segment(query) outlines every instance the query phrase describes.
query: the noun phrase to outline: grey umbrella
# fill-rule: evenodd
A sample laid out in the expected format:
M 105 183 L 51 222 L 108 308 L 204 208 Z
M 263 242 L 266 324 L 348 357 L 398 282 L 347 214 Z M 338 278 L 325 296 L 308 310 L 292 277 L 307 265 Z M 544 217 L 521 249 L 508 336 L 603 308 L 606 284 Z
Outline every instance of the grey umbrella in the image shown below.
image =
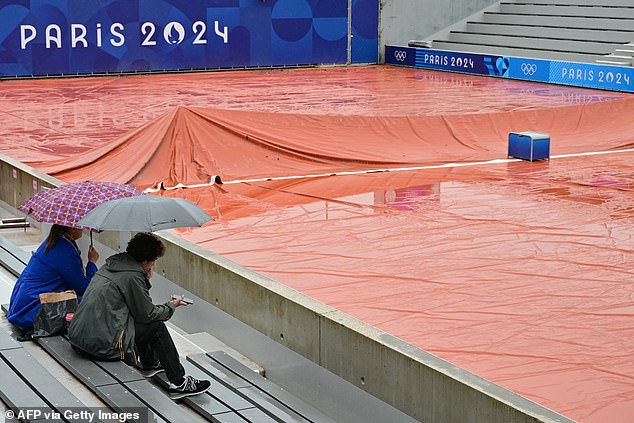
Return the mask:
M 165 229 L 200 226 L 212 219 L 209 215 L 193 203 L 181 198 L 164 197 L 151 195 L 139 195 L 105 202 L 94 208 L 79 221 L 77 225 L 99 230 L 110 230 L 151 232 Z

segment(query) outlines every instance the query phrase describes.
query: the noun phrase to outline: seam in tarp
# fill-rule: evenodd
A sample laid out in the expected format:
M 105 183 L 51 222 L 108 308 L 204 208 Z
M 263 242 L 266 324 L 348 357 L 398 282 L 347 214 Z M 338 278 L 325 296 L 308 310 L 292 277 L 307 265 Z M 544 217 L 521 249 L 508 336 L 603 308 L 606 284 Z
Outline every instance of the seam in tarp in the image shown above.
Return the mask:
M 272 181 L 280 181 L 287 180 L 317 178 L 333 176 L 358 175 L 387 172 L 399 172 L 423 170 L 472 166 L 508 163 L 522 161 L 522 159 L 509 158 L 505 159 L 495 159 L 487 161 L 470 162 L 462 163 L 447 163 L 438 165 L 434 165 L 411 167 L 405 167 L 382 169 L 374 169 L 359 171 L 353 171 L 331 172 L 319 174 L 298 175 L 288 176 L 234 180 L 223 182 L 220 176 L 216 175 L 212 177 L 209 183 L 199 184 L 186 184 L 180 183 L 173 186 L 165 186 L 162 181 L 154 188 L 145 188 L 144 193 L 154 193 L 166 190 L 171 190 L 195 188 L 200 188 L 209 186 Z M 550 156 L 550 159 L 559 159 L 577 157 L 609 154 L 634 152 L 634 148 L 628 149 L 579 153 Z

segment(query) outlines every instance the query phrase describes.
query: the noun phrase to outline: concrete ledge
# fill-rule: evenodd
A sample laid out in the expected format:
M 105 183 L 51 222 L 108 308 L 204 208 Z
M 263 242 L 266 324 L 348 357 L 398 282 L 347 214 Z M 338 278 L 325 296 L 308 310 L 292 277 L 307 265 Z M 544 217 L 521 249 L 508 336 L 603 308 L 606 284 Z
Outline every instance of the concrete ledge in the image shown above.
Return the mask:
M 166 244 L 166 255 L 157 263 L 156 272 L 277 342 L 418 420 L 428 423 L 507 423 L 552 422 L 571 423 L 571 420 L 481 378 L 341 312 L 168 232 L 160 232 Z M 54 186 L 62 183 L 0 154 L 0 200 L 15 208 L 34 193 L 32 181 L 38 181 L 38 186 L 45 185 Z M 99 241 L 114 249 L 119 249 L 119 238 L 108 233 L 99 234 Z
M 46 174 L 9 157 L 0 153 L 0 199 L 12 206 L 17 208 L 21 203 L 28 199 L 43 187 L 55 187 L 63 184 L 63 182 Z
M 489 422 L 571 422 L 571 420 L 423 350 L 337 310 L 322 318 L 321 334 L 322 366 L 395 407 L 423 422 L 462 422 L 466 423 Z
M 320 316 L 337 310 L 237 264 L 199 246 L 170 233 L 160 232 L 161 237 L 165 240 L 167 254 L 156 264 L 156 271 L 165 277 L 238 319 L 274 340 L 316 363 L 320 363 Z

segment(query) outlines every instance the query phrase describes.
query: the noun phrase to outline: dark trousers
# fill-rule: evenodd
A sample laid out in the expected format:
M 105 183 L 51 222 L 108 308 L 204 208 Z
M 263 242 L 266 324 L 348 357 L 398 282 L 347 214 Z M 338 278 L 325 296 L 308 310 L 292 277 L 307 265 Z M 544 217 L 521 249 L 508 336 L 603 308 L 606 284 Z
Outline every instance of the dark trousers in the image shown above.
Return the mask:
M 137 352 L 143 366 L 149 366 L 153 364 L 158 360 L 165 369 L 166 376 L 170 382 L 176 385 L 182 383 L 185 373 L 183 366 L 180 363 L 179 355 L 172 339 L 164 323 L 159 321 L 146 324 L 135 322 L 135 341 Z

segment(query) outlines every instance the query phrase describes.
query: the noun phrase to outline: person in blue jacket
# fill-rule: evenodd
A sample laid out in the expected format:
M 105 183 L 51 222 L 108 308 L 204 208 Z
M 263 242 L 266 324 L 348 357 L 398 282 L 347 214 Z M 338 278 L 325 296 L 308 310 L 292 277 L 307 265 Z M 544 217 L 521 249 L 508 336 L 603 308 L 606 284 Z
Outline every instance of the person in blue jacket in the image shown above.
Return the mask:
M 32 331 L 35 318 L 40 306 L 39 295 L 43 293 L 74 290 L 79 297 L 84 293 L 92 277 L 97 271 L 96 261 L 100 258 L 97 250 L 91 245 L 88 251 L 88 262 L 84 270 L 79 248 L 75 242 L 84 234 L 81 229 L 67 227 L 54 224 L 47 238 L 31 257 L 27 265 L 14 286 L 10 300 L 9 310 L 7 315 L 8 321 L 24 331 L 23 338 L 28 339 L 28 334 Z

